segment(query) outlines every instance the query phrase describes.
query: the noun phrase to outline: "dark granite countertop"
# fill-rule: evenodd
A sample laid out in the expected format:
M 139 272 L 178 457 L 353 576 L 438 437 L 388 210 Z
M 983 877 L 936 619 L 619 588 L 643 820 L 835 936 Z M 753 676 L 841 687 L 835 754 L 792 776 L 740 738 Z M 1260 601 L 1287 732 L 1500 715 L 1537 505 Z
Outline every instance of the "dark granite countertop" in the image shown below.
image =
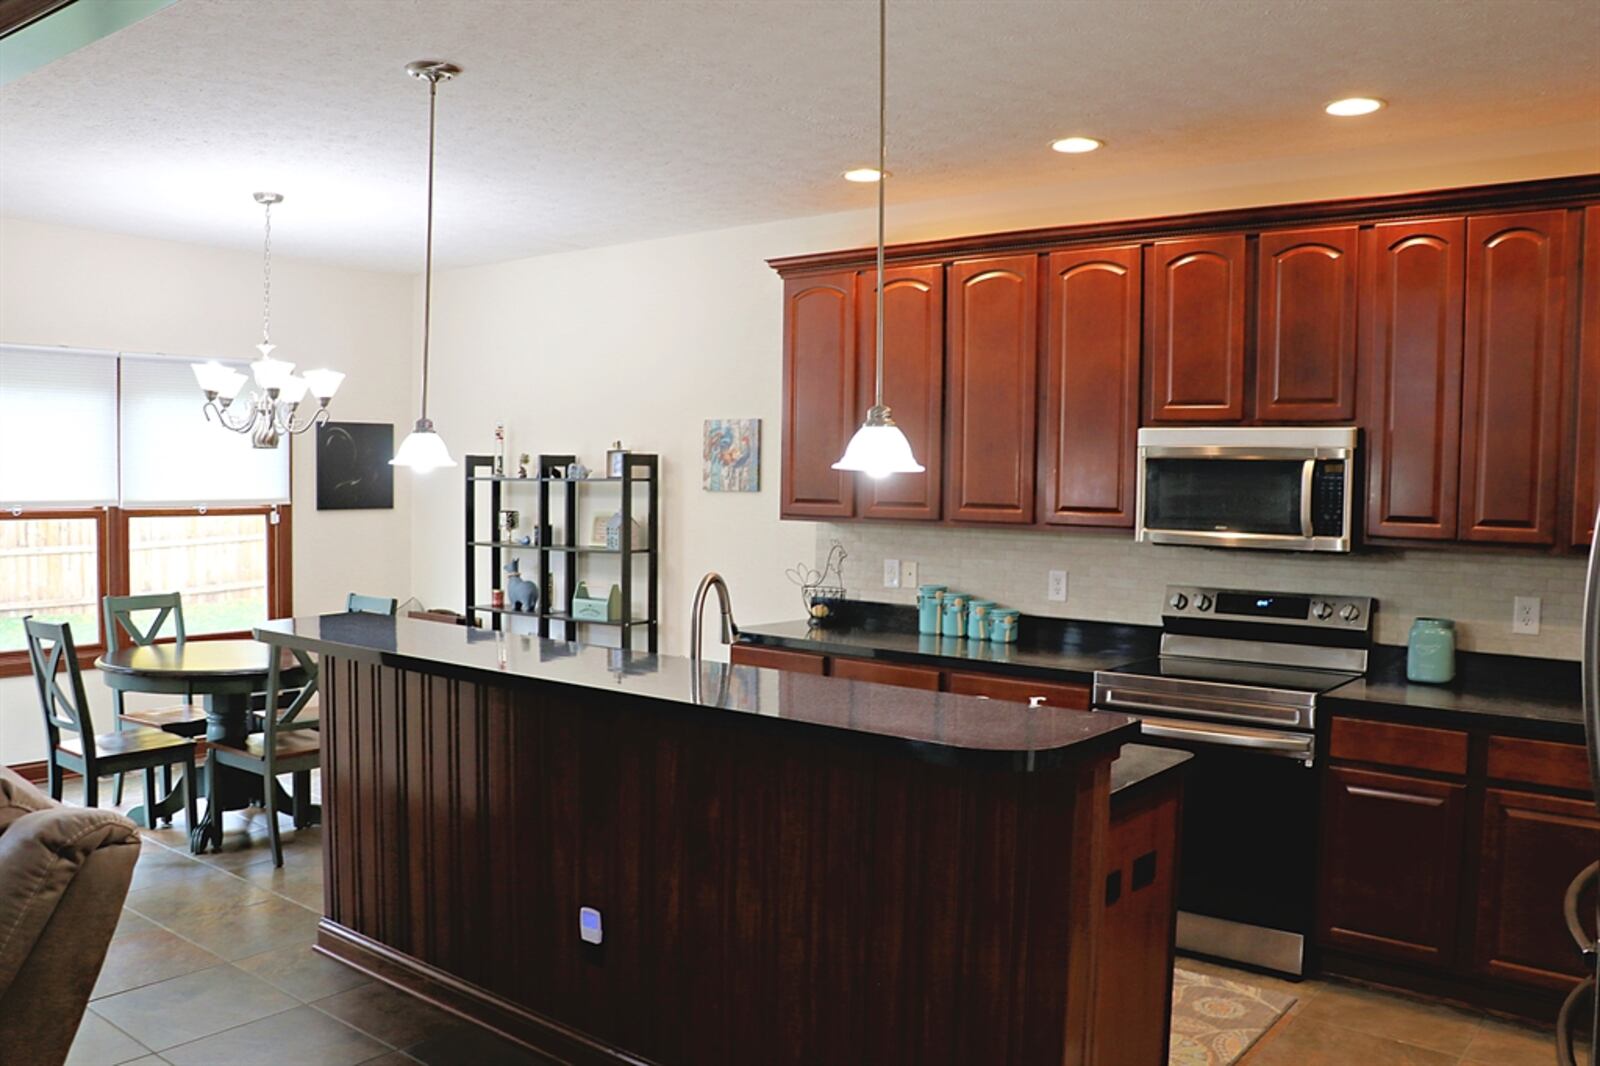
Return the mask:
M 1448 685 L 1410 683 L 1406 677 L 1406 649 L 1381 645 L 1373 650 L 1367 676 L 1325 693 L 1322 703 L 1332 711 L 1371 711 L 1375 706 L 1441 716 L 1462 716 L 1461 724 L 1501 722 L 1506 725 L 1533 724 L 1571 733 L 1576 741 L 1582 742 L 1581 667 L 1578 662 L 1475 653 L 1458 653 L 1456 679 Z
M 815 629 L 802 620 L 742 627 L 739 638 L 752 644 L 849 657 L 924 664 L 952 670 L 966 669 L 1089 684 L 1096 669 L 1112 669 L 1158 655 L 1160 628 L 1023 615 L 1017 645 L 923 636 L 916 633 L 916 610 L 910 606 L 857 602 L 832 626 Z M 1387 709 L 1461 727 L 1479 724 L 1529 729 L 1582 742 L 1583 736 L 1578 662 L 1465 652 L 1459 652 L 1457 677 L 1451 685 L 1414 684 L 1406 681 L 1404 647 L 1375 646 L 1367 676 L 1326 693 L 1321 705 L 1334 712 L 1363 713 Z
M 1193 754 L 1185 751 L 1140 744 L 1125 744 L 1120 755 L 1112 764 L 1110 782 L 1111 791 L 1114 797 L 1120 793 L 1125 794 L 1174 770 L 1193 759 Z
M 740 639 L 750 643 L 845 657 L 924 663 L 950 669 L 976 668 L 986 671 L 1090 684 L 1094 672 L 1158 655 L 1160 627 L 1079 621 L 1024 615 L 1016 644 L 919 635 L 915 609 L 907 606 L 854 602 L 836 625 L 812 628 L 804 620 L 740 627 Z
M 1099 748 L 1113 750 L 1138 737 L 1137 722 L 1123 715 L 1049 708 L 1029 709 L 971 697 L 711 662 L 703 663 L 697 679 L 688 658 L 603 648 L 433 622 L 364 614 L 337 614 L 268 622 L 254 630 L 257 638 L 271 644 L 492 684 L 519 685 L 559 684 L 620 692 L 660 704 L 664 711 L 688 710 L 736 715 L 766 727 L 810 729 L 899 745 L 921 759 L 954 766 L 1033 772 L 1062 765 Z

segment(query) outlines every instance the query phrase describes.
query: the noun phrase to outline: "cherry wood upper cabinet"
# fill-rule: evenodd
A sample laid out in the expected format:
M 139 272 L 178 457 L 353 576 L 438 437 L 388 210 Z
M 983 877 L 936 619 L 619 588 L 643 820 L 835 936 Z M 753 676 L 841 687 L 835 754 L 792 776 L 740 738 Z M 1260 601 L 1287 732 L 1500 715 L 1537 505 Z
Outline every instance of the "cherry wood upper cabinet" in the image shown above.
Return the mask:
M 1244 419 L 1245 340 L 1247 253 L 1245 236 L 1241 234 L 1159 241 L 1147 248 L 1145 313 L 1148 379 L 1146 411 L 1148 421 L 1209 422 L 1238 421 Z
M 784 279 L 784 396 L 781 516 L 799 518 L 851 517 L 855 512 L 853 475 L 832 469 L 865 413 L 858 401 L 855 271 L 843 271 Z
M 1351 421 L 1356 416 L 1357 292 L 1358 226 L 1348 226 L 1264 232 L 1258 242 L 1256 418 L 1266 421 Z
M 946 517 L 963 521 L 1030 524 L 1034 519 L 1036 381 L 1038 348 L 1038 258 L 1032 254 L 956 261 L 948 273 L 948 401 L 949 419 L 945 501 Z
M 1132 527 L 1135 502 L 1135 464 L 1140 395 L 1141 248 L 1136 243 L 1112 247 L 1076 249 L 1052 253 L 1047 259 L 1046 340 L 1038 470 L 1041 521 L 1049 524 Z
M 1563 425 L 1561 400 L 1566 364 L 1568 257 L 1576 244 L 1566 211 L 1551 210 L 1471 217 L 1468 221 L 1467 276 L 1458 536 L 1461 540 L 1543 544 L 1555 542 L 1559 467 Z
M 1377 224 L 1367 235 L 1362 261 L 1363 377 L 1366 384 L 1366 444 L 1368 452 L 1367 535 L 1442 540 L 1455 538 L 1457 521 L 1466 223 L 1461 217 Z
M 884 400 L 926 472 L 876 479 L 863 475 L 857 477 L 858 513 L 863 517 L 908 520 L 932 520 L 940 517 L 943 436 L 944 282 L 942 263 L 885 269 Z M 857 280 L 860 380 L 857 392 L 864 410 L 875 394 L 876 272 L 862 272 Z
M 1596 513 L 1600 505 L 1600 205 L 1585 208 L 1583 225 L 1584 231 L 1582 317 L 1576 404 L 1575 458 L 1571 468 L 1574 476 L 1573 506 L 1570 523 L 1570 542 L 1574 545 L 1588 545 L 1595 534 Z

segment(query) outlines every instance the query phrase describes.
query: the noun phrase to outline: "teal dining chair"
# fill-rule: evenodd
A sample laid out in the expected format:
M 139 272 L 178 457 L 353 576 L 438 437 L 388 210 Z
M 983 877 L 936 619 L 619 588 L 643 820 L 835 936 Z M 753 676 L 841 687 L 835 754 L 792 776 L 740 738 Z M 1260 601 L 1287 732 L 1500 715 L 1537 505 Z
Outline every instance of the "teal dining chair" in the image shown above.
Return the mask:
M 120 783 L 123 772 L 143 770 L 145 790 L 144 805 L 146 828 L 154 828 L 157 801 L 154 770 L 160 767 L 170 795 L 171 765 L 183 767 L 186 781 L 194 780 L 196 742 L 159 729 L 138 727 L 97 736 L 69 623 L 46 623 L 26 615 L 23 620 L 28 655 L 43 714 L 48 750 L 47 773 L 51 798 L 61 800 L 64 772 L 71 770 L 83 775 L 85 807 L 98 807 L 100 776 L 115 773 Z M 196 824 L 195 788 L 186 789 L 186 814 L 190 828 Z
M 107 653 L 113 653 L 127 646 L 147 646 L 167 637 L 182 643 L 186 636 L 181 593 L 174 592 L 121 596 L 105 596 L 103 602 L 104 626 Z M 113 691 L 113 700 L 118 732 L 128 725 L 138 728 L 155 728 L 186 738 L 200 737 L 206 730 L 206 717 L 203 707 L 195 703 L 192 693 L 186 693 L 182 704 L 154 708 L 126 709 L 123 691 Z M 115 779 L 113 803 L 121 804 L 124 782 L 122 774 Z M 171 791 L 170 766 L 163 769 L 163 788 Z

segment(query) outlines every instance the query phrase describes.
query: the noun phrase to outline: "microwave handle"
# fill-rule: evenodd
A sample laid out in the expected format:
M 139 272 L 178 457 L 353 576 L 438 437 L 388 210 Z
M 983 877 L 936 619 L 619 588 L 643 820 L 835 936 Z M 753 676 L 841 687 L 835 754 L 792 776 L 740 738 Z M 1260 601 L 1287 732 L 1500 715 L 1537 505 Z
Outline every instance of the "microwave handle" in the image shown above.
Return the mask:
M 1313 486 L 1316 463 L 1315 459 L 1306 459 L 1303 464 L 1301 477 L 1300 518 L 1303 536 L 1308 539 L 1314 536 L 1312 508 Z

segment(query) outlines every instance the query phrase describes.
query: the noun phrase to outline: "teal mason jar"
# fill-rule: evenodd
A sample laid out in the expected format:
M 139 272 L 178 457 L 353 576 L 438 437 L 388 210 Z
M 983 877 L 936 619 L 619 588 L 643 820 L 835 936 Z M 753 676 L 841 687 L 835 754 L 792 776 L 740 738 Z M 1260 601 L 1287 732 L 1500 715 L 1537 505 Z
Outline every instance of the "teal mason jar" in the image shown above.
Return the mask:
M 947 586 L 940 584 L 921 584 L 918 590 L 918 632 L 922 635 L 939 635 L 944 596 L 947 591 Z
M 976 640 L 980 641 L 989 639 L 989 611 L 996 607 L 995 601 L 983 599 L 973 599 L 968 602 L 967 637 L 971 640 Z
M 1419 618 L 1414 621 L 1409 634 L 1407 668 L 1407 679 L 1412 682 L 1442 684 L 1451 682 L 1455 674 L 1455 624 L 1453 620 L 1437 618 Z
M 948 590 L 943 599 L 943 618 L 941 628 L 941 636 L 957 638 L 964 638 L 966 634 L 968 594 Z

